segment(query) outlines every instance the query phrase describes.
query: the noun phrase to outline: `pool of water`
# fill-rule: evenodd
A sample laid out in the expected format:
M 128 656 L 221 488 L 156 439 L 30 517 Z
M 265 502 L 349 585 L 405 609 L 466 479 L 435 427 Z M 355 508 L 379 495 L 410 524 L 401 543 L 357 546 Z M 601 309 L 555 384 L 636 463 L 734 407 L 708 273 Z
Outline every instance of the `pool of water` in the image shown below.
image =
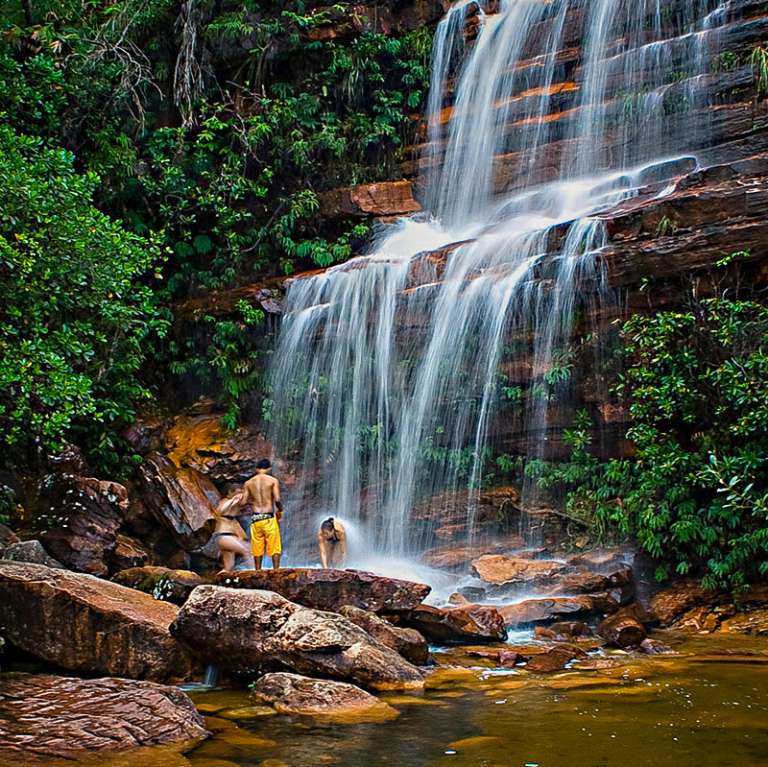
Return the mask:
M 544 676 L 478 666 L 455 651 L 440 658 L 442 663 L 452 663 L 432 675 L 424 694 L 383 696 L 400 712 L 395 720 L 376 723 L 344 723 L 275 715 L 249 701 L 247 690 L 199 692 L 192 695 L 216 732 L 214 737 L 183 757 L 161 758 L 162 763 L 195 767 L 321 767 L 383 767 L 391 765 L 450 767 L 573 767 L 578 764 L 590 767 L 725 767 L 768 764 L 768 642 L 762 638 L 693 638 L 677 644 L 678 655 L 640 658 L 625 656 L 589 661 L 590 667 Z

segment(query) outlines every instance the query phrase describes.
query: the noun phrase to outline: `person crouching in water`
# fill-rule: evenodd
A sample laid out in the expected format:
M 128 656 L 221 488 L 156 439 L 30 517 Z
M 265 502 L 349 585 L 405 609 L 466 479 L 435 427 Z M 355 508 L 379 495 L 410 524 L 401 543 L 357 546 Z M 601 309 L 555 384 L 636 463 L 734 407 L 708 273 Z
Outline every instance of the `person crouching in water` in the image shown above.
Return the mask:
M 248 569 L 253 569 L 253 557 L 247 543 L 247 536 L 238 517 L 242 512 L 242 507 L 245 502 L 244 492 L 242 490 L 222 500 L 217 507 L 215 515 L 215 526 L 213 536 L 217 541 L 224 571 L 230 571 L 234 569 L 236 556 L 239 555 L 244 558 Z
M 347 545 L 346 532 L 342 523 L 332 517 L 322 521 L 318 535 L 318 543 L 322 568 L 340 568 L 344 566 L 347 554 Z
M 247 481 L 243 488 L 245 502 L 252 504 L 251 545 L 256 570 L 261 568 L 264 554 L 271 557 L 274 569 L 279 569 L 282 548 L 279 524 L 283 511 L 278 480 L 270 475 L 271 463 L 268 459 L 263 459 L 258 462 L 256 475 Z

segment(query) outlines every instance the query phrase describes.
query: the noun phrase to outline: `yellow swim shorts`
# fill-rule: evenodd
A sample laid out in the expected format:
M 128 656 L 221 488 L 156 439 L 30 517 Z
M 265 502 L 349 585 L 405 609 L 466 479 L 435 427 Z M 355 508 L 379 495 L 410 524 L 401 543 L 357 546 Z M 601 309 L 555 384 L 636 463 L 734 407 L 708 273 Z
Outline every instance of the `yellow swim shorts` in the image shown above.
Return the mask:
M 276 518 L 271 518 L 254 522 L 251 527 L 251 545 L 252 553 L 257 557 L 262 557 L 266 553 L 269 557 L 283 553 L 282 549 L 280 531 L 278 522 Z

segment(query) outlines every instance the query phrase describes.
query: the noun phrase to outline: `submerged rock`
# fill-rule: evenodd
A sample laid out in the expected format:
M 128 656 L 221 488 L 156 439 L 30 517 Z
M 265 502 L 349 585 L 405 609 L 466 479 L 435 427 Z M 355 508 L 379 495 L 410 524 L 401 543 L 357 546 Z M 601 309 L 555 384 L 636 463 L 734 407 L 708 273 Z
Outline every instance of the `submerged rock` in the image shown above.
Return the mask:
M 301 673 L 315 674 L 350 681 L 375 689 L 405 689 L 423 687 L 421 672 L 393 650 L 377 641 L 342 615 L 310 609 L 291 602 L 274 592 L 203 585 L 194 590 L 171 627 L 171 632 L 208 662 L 235 673 L 249 674 L 274 668 L 285 668 Z
M 182 605 L 197 586 L 206 582 L 203 577 L 192 571 L 155 566 L 144 566 L 131 568 L 118 572 L 112 577 L 113 582 L 151 594 L 155 598 Z
M 190 653 L 169 634 L 169 626 L 176 616 L 177 608 L 169 603 L 158 601 L 138 591 L 88 575 L 31 564 L 0 561 L 0 624 L 3 636 L 12 644 L 41 659 L 70 670 L 160 681 L 189 679 L 194 666 Z
M 573 660 L 587 657 L 586 653 L 580 648 L 567 644 L 557 644 L 539 653 L 527 657 L 525 666 L 526 670 L 535 673 L 549 673 L 563 669 Z
M 420 604 L 431 591 L 431 587 L 425 584 L 380 576 L 362 571 L 308 568 L 289 568 L 277 570 L 258 570 L 218 574 L 215 578 L 215 584 L 243 589 L 261 589 L 275 592 L 295 603 L 320 610 L 337 610 L 346 604 L 374 612 L 393 612 L 411 610 Z
M 494 607 L 470 604 L 447 608 L 440 608 L 428 605 L 421 605 L 409 612 L 398 617 L 398 622 L 416 629 L 431 641 L 439 643 L 452 643 L 490 641 L 505 641 L 507 634 L 503 618 Z
M 416 665 L 423 665 L 427 662 L 429 655 L 428 645 L 424 637 L 416 629 L 398 627 L 374 613 L 349 605 L 345 605 L 338 612 L 382 644 L 396 651 L 407 660 Z
M 337 681 L 314 679 L 291 673 L 279 672 L 266 674 L 254 683 L 252 696 L 257 702 L 271 704 L 279 713 L 313 715 L 347 715 L 372 714 L 381 719 L 397 717 L 398 711 L 369 693 L 354 685 Z
M 18 562 L 27 563 L 38 564 L 53 568 L 64 568 L 63 564 L 49 555 L 39 540 L 29 540 L 12 544 L 5 549 L 2 554 L 2 559 Z
M 95 752 L 115 752 L 148 745 L 176 744 L 180 750 L 186 750 L 209 735 L 203 720 L 186 694 L 177 688 L 144 681 L 111 678 L 86 680 L 48 675 L 5 674 L 0 685 L 0 761 L 24 764 L 53 759 L 77 760 Z

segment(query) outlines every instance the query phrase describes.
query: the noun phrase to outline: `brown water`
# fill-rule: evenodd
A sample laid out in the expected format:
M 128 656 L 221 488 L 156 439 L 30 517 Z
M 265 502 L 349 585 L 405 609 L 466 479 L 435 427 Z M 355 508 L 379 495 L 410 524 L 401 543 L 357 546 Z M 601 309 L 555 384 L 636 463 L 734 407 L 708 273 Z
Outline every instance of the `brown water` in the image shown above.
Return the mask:
M 443 663 L 457 664 L 431 675 L 425 694 L 383 696 L 401 713 L 394 721 L 374 723 L 337 723 L 277 715 L 250 702 L 247 691 L 212 691 L 192 695 L 216 735 L 184 756 L 160 750 L 145 750 L 140 758 L 98 763 L 174 767 L 383 767 L 391 765 L 422 767 L 575 767 L 750 767 L 768 764 L 768 643 L 765 639 L 701 637 L 676 645 L 679 655 L 654 657 L 611 656 L 587 661 L 589 668 L 541 676 L 482 667 L 459 651 L 438 655 Z

